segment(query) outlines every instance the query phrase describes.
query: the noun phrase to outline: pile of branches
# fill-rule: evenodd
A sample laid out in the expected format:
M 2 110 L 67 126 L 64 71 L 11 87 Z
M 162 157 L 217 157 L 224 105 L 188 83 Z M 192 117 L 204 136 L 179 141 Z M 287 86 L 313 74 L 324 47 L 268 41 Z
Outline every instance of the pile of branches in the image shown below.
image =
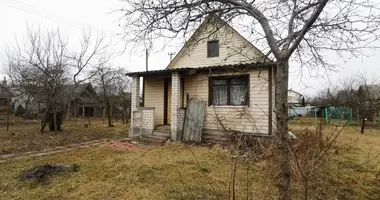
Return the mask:
M 67 165 L 46 164 L 45 165 L 41 165 L 33 167 L 32 168 L 21 171 L 19 177 L 21 181 L 36 183 L 45 183 L 49 182 L 50 178 L 54 176 L 59 175 L 65 174 L 73 172 L 79 172 L 79 167 L 77 164 Z

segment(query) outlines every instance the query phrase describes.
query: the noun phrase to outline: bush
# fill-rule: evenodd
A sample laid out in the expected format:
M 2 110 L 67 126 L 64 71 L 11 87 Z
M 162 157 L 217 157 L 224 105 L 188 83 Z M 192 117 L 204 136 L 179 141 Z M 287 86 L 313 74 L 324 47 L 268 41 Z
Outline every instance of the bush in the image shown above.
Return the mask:
M 16 116 L 21 116 L 25 114 L 25 110 L 22 105 L 19 105 L 16 110 L 15 113 Z

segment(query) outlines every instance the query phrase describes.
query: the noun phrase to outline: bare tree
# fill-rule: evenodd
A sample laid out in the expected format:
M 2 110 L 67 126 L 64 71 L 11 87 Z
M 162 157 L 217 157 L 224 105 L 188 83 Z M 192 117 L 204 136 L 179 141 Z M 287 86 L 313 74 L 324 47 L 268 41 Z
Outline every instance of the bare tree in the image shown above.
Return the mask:
M 378 77 L 374 77 L 372 78 L 365 74 L 359 72 L 358 77 L 359 89 L 357 90 L 360 90 L 362 94 L 362 98 L 364 102 L 365 106 L 368 111 L 366 117 L 367 117 L 373 121 L 376 121 L 378 118 L 378 112 L 380 108 L 380 85 Z
M 66 111 L 70 109 L 71 99 L 71 95 L 77 87 L 70 87 L 72 91 L 67 91 L 68 85 L 73 83 L 76 86 L 92 77 L 86 77 L 84 73 L 107 62 L 111 58 L 105 56 L 105 51 L 109 44 L 105 42 L 104 37 L 97 37 L 94 43 L 89 34 L 84 34 L 83 39 L 79 45 L 79 51 L 73 51 L 69 48 L 68 41 L 62 37 L 59 30 L 52 30 L 42 34 L 40 30 L 36 31 L 28 29 L 28 35 L 21 45 L 17 39 L 17 45 L 12 48 L 8 48 L 9 74 L 15 86 L 19 89 L 22 94 L 31 95 L 29 96 L 38 94 L 46 105 L 47 111 L 41 122 L 41 131 L 43 131 L 46 123 L 50 123 L 50 130 L 61 130 L 61 124 L 64 119 Z M 35 94 L 26 93 L 31 90 Z
M 206 15 L 217 13 L 228 23 L 239 24 L 246 33 L 250 33 L 250 40 L 262 45 L 277 62 L 276 73 L 276 99 L 276 127 L 277 147 L 281 155 L 278 163 L 280 171 L 279 176 L 279 193 L 280 199 L 291 199 L 291 179 L 290 156 L 287 119 L 287 97 L 290 61 L 296 61 L 303 67 L 314 69 L 319 66 L 330 68 L 335 66 L 328 62 L 327 52 L 332 52 L 337 56 L 361 54 L 361 49 L 372 47 L 370 43 L 376 41 L 379 35 L 379 9 L 373 0 L 293 0 L 289 1 L 277 0 L 262 1 L 246 0 L 177 0 L 170 1 L 164 0 L 151 1 L 143 0 L 124 0 L 128 4 L 122 9 L 126 32 L 125 37 L 128 44 L 135 45 L 145 44 L 150 45 L 158 38 L 177 38 L 183 36 L 187 37 L 201 22 Z
M 131 81 L 125 75 L 126 71 L 121 68 L 112 68 L 111 66 L 107 66 L 99 65 L 91 74 L 93 82 L 98 87 L 103 98 L 104 103 L 107 115 L 108 123 L 108 127 L 113 127 L 112 120 L 111 115 L 112 117 L 112 112 L 113 108 L 117 107 L 121 102 L 125 96 L 124 93 L 131 90 L 130 85 L 131 87 Z
M 364 134 L 365 125 L 365 121 L 368 119 L 375 121 L 378 119 L 378 112 L 380 108 L 380 86 L 377 77 L 370 78 L 367 74 L 363 73 L 358 73 L 354 75 L 349 77 L 345 77 L 340 81 L 319 92 L 317 97 L 315 97 L 313 101 L 314 105 L 332 106 L 341 107 L 347 107 L 352 109 L 353 118 L 356 118 L 357 122 L 361 124 L 361 133 Z
M 86 34 L 84 33 L 81 41 L 80 42 L 80 46 L 79 51 L 75 51 L 69 52 L 67 56 L 70 58 L 70 66 L 73 71 L 71 75 L 74 86 L 71 92 L 70 90 L 68 96 L 69 101 L 67 102 L 68 110 L 67 116 L 70 118 L 70 105 L 71 95 L 76 89 L 78 85 L 91 79 L 94 73 L 87 73 L 99 68 L 107 63 L 112 59 L 112 55 L 107 55 L 107 51 L 112 43 L 106 41 L 105 37 L 101 36 L 98 36 L 93 40 L 90 33 Z M 73 113 L 76 114 L 76 112 Z
M 34 96 L 37 92 L 36 88 L 41 88 L 43 84 L 39 81 L 42 75 L 38 70 L 30 66 L 21 65 L 20 63 L 14 63 L 13 61 L 9 63 L 7 73 L 10 78 L 12 82 L 12 87 L 14 98 L 14 102 L 20 101 L 25 103 L 25 109 L 28 114 L 29 110 L 29 105 L 33 99 Z

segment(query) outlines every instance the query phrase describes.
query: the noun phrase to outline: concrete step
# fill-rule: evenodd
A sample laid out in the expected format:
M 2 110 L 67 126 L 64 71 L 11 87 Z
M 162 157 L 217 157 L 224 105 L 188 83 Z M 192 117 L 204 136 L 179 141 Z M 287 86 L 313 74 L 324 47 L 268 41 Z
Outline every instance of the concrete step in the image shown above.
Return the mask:
M 149 138 L 144 137 L 140 139 L 139 138 L 139 142 L 143 144 L 149 144 L 158 145 L 162 145 L 166 142 L 162 140 L 160 140 Z
M 170 133 L 168 132 L 159 132 L 153 131 L 153 136 L 168 137 L 170 137 Z
M 169 137 L 164 136 L 152 135 L 143 135 L 143 138 L 147 138 L 156 140 L 161 141 L 166 141 Z

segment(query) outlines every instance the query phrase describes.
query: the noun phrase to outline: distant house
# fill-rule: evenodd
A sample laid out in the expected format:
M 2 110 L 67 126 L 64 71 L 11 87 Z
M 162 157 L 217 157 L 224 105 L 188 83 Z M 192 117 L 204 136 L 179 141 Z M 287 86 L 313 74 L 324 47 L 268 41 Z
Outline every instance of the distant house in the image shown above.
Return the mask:
M 7 111 L 9 111 L 10 105 L 11 105 L 11 101 L 13 96 L 11 92 L 9 90 L 7 86 L 7 82 L 5 76 L 4 79 L 1 85 L 0 86 L 0 120 L 4 120 L 6 119 Z
M 272 135 L 275 122 L 274 103 L 274 72 L 276 64 L 265 57 L 265 55 L 217 15 L 209 15 L 166 68 L 161 70 L 127 73 L 132 79 L 132 114 L 131 131 L 132 135 L 141 133 L 148 137 L 157 133 L 162 137 L 162 130 L 166 130 L 167 136 L 174 140 L 180 140 L 184 127 L 183 123 L 185 119 L 197 121 L 197 128 L 202 130 L 203 139 L 212 137 L 223 137 L 224 130 L 236 131 L 250 135 L 268 136 Z M 192 102 L 198 102 L 198 109 L 202 114 L 190 117 L 191 113 L 187 113 L 185 118 L 185 108 Z M 143 77 L 143 97 L 144 107 L 139 107 L 140 77 Z
M 91 83 L 86 83 L 82 84 L 73 85 L 75 84 L 68 85 L 64 85 L 63 88 L 58 96 L 64 98 L 64 102 L 68 102 L 70 99 L 70 103 L 68 105 L 68 111 L 69 117 L 102 117 L 104 110 L 104 105 L 102 100 L 97 94 Z M 45 105 L 47 98 L 47 94 L 42 88 L 34 98 L 34 102 L 38 102 L 38 108 L 40 113 L 42 109 L 46 109 Z
M 302 103 L 304 96 L 298 92 L 295 91 L 291 89 L 289 89 L 288 92 L 288 105 L 295 106 L 302 106 L 303 102 Z

